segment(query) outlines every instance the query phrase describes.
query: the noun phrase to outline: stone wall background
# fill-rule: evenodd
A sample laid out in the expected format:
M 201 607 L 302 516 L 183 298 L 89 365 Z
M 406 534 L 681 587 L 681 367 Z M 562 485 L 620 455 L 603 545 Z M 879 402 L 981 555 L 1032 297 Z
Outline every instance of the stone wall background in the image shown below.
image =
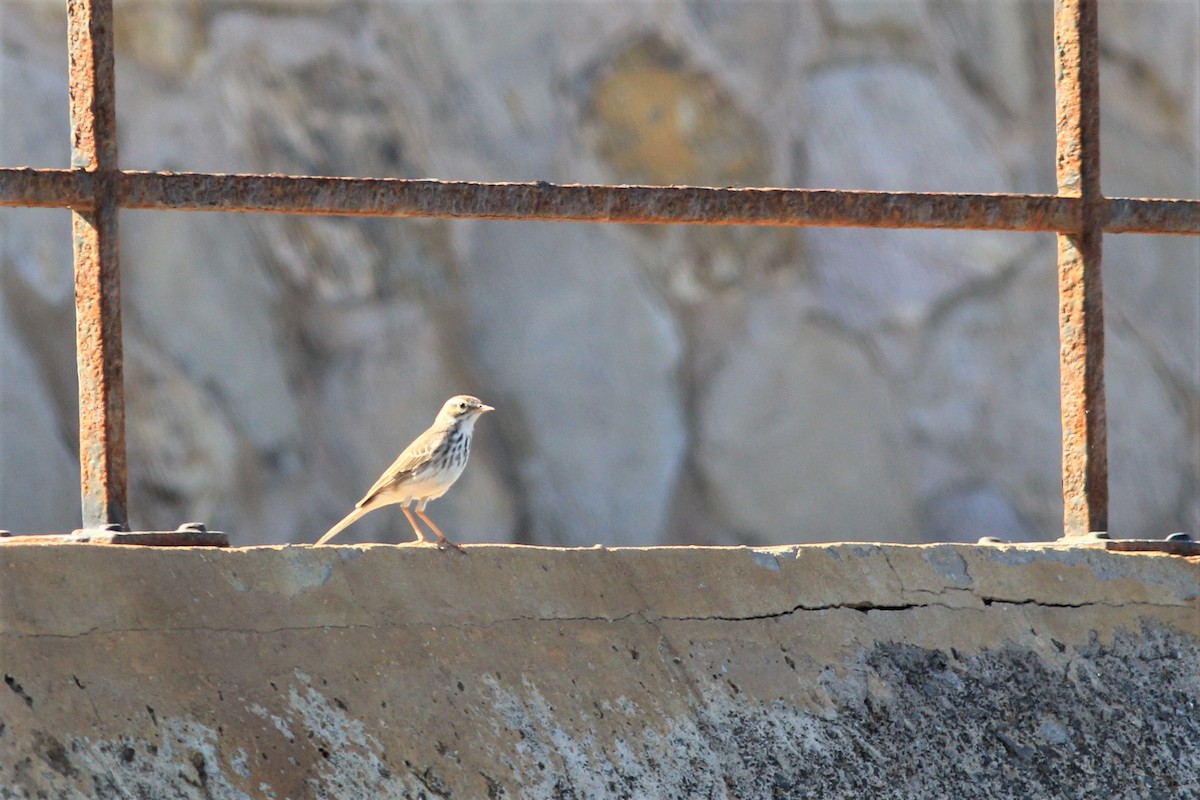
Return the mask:
M 1061 524 L 1054 239 L 1051 235 L 411 221 L 126 212 L 121 217 L 132 520 L 138 528 L 172 528 L 192 518 L 261 542 L 312 541 L 346 511 L 451 393 L 473 391 L 500 409 L 481 423 L 470 470 L 433 514 L 461 540 L 560 544 L 749 543 L 858 539 L 899 541 L 1056 538 Z M 118 100 L 123 168 L 567 182 L 804 186 L 858 189 L 1054 192 L 1052 4 L 1027 2 L 631 2 L 615 3 L 171 2 L 118 1 Z M 1200 530 L 1200 242 L 1192 237 L 1107 237 L 1105 256 L 1112 531 L 1119 536 Z M 65 211 L 0 211 L 0 526 L 19 531 L 70 530 L 78 521 L 70 220 Z M 1200 197 L 1200 10 L 1189 0 L 1102 3 L 1104 189 L 1109 195 Z M 69 165 L 64 8 L 51 0 L 0 0 L 0 164 L 61 168 Z M 373 513 L 344 534 L 346 541 L 408 539 L 402 514 Z

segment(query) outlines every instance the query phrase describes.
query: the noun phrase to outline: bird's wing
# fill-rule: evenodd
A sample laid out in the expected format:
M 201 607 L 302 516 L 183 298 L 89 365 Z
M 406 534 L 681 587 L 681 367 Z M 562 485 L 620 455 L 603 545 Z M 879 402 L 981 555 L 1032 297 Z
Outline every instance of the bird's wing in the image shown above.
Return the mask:
M 356 503 L 356 508 L 361 507 L 370 502 L 384 487 L 395 482 L 399 479 L 406 477 L 418 466 L 428 459 L 440 438 L 432 435 L 434 429 L 432 427 L 413 441 L 381 476 L 361 500 Z

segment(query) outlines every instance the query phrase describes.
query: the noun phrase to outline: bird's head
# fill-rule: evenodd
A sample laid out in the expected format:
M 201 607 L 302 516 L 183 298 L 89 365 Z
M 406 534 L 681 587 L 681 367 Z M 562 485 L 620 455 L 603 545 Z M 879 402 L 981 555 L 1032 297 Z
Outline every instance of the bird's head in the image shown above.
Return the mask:
M 458 395 L 447 400 L 438 415 L 438 420 L 450 423 L 461 420 L 473 422 L 476 418 L 484 413 L 494 410 L 491 406 L 485 404 L 477 398 L 469 395 Z

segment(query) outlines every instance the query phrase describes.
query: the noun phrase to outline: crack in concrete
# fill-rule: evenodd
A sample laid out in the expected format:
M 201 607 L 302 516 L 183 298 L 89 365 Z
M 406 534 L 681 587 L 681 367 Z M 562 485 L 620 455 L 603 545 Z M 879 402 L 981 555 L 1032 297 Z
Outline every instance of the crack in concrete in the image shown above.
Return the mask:
M 101 716 L 98 710 L 87 686 L 76 675 L 72 673 L 71 677 L 78 689 L 83 692 L 83 695 L 90 707 L 95 724 L 99 725 L 101 721 Z
M 1126 603 L 1103 601 L 1083 601 L 1075 603 L 1060 603 L 1027 599 L 1018 600 L 981 597 L 982 607 L 971 607 L 939 602 L 911 603 L 888 605 L 865 602 L 855 603 L 839 603 L 823 605 L 798 605 L 793 608 L 776 612 L 739 616 L 667 616 L 647 618 L 647 622 L 676 621 L 709 621 L 738 622 L 780 618 L 803 612 L 818 612 L 847 609 L 867 613 L 874 611 L 900 612 L 923 608 L 938 607 L 953 610 L 978 612 L 995 605 L 1021 607 L 1033 605 L 1048 608 L 1076 608 L 1099 607 L 1117 608 L 1134 607 L 1165 608 L 1186 608 L 1187 603 L 1172 604 L 1141 602 Z M 926 590 L 918 590 L 937 596 L 942 593 L 933 593 Z
M 907 593 L 908 591 L 899 573 L 895 568 L 891 561 L 888 551 L 882 547 L 877 547 L 878 551 L 883 558 L 890 571 L 892 572 L 902 593 Z
M 25 639 L 56 639 L 71 640 L 94 635 L 217 633 L 254 635 L 323 630 L 332 631 L 374 630 L 394 628 L 473 629 L 524 622 L 561 623 L 588 622 L 622 623 L 634 618 L 652 626 L 665 622 L 747 622 L 783 618 L 799 613 L 851 610 L 866 614 L 872 612 L 902 612 L 925 608 L 943 608 L 954 611 L 981 612 L 988 608 L 997 606 L 1057 608 L 1065 609 L 1098 608 L 1190 608 L 1192 603 L 1121 602 L 1101 601 L 1055 602 L 1031 598 L 1017 599 L 994 597 L 979 597 L 982 605 L 976 607 L 940 602 L 920 602 L 893 604 L 854 602 L 810 605 L 799 604 L 789 609 L 742 615 L 648 615 L 641 611 L 633 611 L 617 616 L 542 616 L 520 615 L 477 622 L 448 622 L 426 621 L 300 625 L 263 628 L 188 626 L 169 628 L 132 628 L 104 629 L 96 627 L 75 633 L 40 633 L 0 632 L 0 639 L 9 637 Z M 947 586 L 948 590 L 971 592 Z M 935 596 L 943 594 L 917 590 Z

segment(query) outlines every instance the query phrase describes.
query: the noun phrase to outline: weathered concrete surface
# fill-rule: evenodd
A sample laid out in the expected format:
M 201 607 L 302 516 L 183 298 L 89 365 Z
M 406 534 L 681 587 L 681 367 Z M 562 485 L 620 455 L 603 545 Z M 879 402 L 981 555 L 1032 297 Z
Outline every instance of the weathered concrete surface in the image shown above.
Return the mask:
M 0 551 L 0 798 L 497 798 L 738 797 L 1175 798 L 1200 796 L 1200 559 L 1045 547 L 837 545 L 746 549 L 556 549 L 479 546 L 460 554 L 415 546 L 273 547 L 221 550 L 10 544 Z

